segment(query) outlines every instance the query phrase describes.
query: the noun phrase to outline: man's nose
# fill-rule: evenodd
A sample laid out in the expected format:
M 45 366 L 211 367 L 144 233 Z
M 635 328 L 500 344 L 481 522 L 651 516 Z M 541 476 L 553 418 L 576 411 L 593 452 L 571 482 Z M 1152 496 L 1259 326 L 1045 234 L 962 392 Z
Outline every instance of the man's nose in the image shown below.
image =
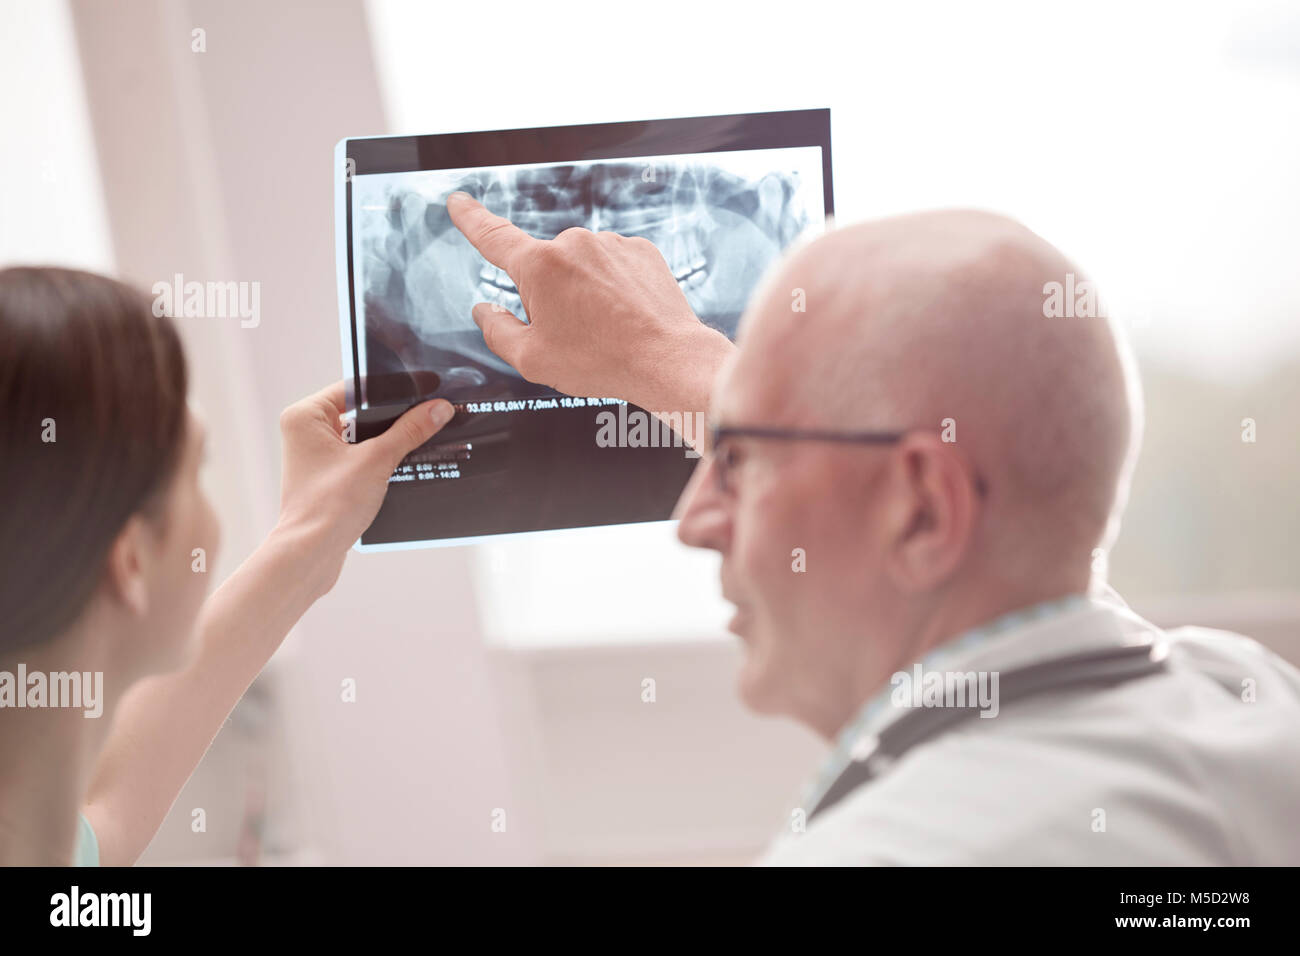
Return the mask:
M 713 549 L 722 552 L 725 548 L 730 527 L 730 518 L 725 501 L 717 486 L 714 459 L 710 456 L 699 461 L 674 510 L 674 516 L 680 519 L 677 531 L 678 539 L 688 546 Z

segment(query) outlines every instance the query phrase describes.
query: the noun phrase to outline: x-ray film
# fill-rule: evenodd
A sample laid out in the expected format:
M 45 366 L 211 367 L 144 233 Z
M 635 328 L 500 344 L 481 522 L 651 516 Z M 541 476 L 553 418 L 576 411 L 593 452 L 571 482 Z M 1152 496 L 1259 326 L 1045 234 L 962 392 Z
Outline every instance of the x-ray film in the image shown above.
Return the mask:
M 357 438 L 370 437 L 412 404 L 441 396 L 456 405 L 457 415 L 431 442 L 411 454 L 393 474 L 384 507 L 358 543 L 361 551 L 458 543 L 483 536 L 667 519 L 697 459 L 677 434 L 644 411 L 612 399 L 566 395 L 527 381 L 488 349 L 470 314 L 475 302 L 494 302 L 527 322 L 517 288 L 504 272 L 486 261 L 451 223 L 444 204 L 449 193 L 464 190 L 535 237 L 549 240 L 571 226 L 643 237 L 656 244 L 699 320 L 734 338 L 738 320 L 762 274 L 803 233 L 821 230 L 833 208 L 828 109 L 505 131 L 343 140 L 337 147 L 336 225 L 344 373 L 356 386 Z

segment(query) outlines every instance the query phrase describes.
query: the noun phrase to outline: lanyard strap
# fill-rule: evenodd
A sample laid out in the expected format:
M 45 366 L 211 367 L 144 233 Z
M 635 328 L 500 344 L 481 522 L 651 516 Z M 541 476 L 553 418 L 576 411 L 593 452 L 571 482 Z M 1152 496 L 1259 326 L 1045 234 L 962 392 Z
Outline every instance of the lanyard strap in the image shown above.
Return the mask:
M 1147 638 L 1142 642 L 1060 657 L 1001 674 L 999 680 L 999 708 L 1047 692 L 1089 687 L 1108 687 L 1161 672 L 1167 668 L 1168 645 Z M 978 712 L 976 707 L 917 708 L 885 727 L 876 739 L 875 745 L 864 758 L 853 761 L 832 784 L 809 815 L 810 820 L 831 807 L 857 788 L 869 782 L 908 750 Z

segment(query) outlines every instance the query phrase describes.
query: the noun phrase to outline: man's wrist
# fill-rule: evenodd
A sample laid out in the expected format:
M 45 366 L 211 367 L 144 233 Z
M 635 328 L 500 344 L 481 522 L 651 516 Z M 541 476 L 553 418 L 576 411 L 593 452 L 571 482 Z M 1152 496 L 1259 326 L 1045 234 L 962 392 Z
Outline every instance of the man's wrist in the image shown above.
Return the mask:
M 735 347 L 722 333 L 701 323 L 696 324 L 658 343 L 658 347 L 649 349 L 644 356 L 647 366 L 639 378 L 640 389 L 629 400 L 650 412 L 707 412 L 713 385 L 720 368 Z

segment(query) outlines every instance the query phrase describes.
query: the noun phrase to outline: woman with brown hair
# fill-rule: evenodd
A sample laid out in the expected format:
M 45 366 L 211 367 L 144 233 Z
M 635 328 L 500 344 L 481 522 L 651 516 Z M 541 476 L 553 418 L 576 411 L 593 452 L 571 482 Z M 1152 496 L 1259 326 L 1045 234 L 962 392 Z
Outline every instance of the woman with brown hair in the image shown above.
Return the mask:
M 405 455 L 432 437 L 454 414 L 444 399 L 409 409 L 386 433 L 356 445 L 345 441 L 341 419 L 346 395 L 342 381 L 287 408 L 282 415 L 283 467 L 280 516 L 270 536 L 206 601 L 207 575 L 194 572 L 195 548 L 211 562 L 218 545 L 218 522 L 199 484 L 205 428 L 187 404 L 187 366 L 172 320 L 154 316 L 149 297 L 112 279 L 63 268 L 12 268 L 0 270 L 0 633 L 0 864 L 132 863 L 142 852 L 230 711 L 299 617 L 337 581 L 347 550 L 379 511 L 392 472 Z M 86 707 L 55 706 L 55 684 L 80 674 L 84 704 L 102 673 L 102 717 L 86 720 Z

